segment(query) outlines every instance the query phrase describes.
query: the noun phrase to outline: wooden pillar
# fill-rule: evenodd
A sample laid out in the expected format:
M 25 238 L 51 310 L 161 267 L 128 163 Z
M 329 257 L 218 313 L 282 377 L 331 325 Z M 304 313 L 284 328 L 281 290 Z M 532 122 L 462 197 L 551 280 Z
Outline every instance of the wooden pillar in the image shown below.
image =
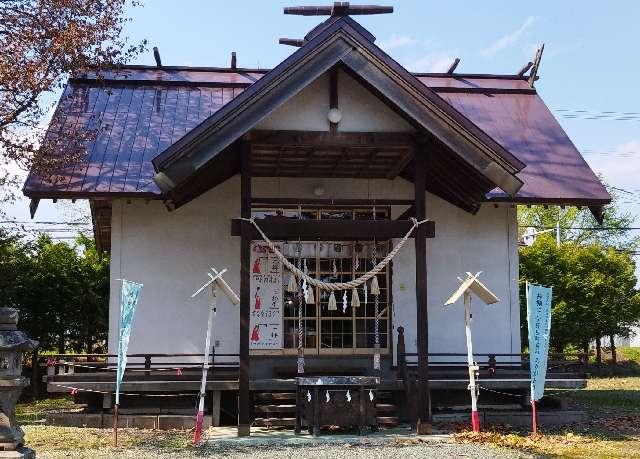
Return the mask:
M 428 319 L 427 296 L 427 268 L 426 225 L 421 225 L 416 229 L 415 236 L 416 281 L 417 339 L 418 367 L 417 389 L 418 395 L 418 404 L 416 429 L 418 434 L 429 434 L 431 430 L 430 396 L 428 376 Z M 416 219 L 420 221 L 426 218 L 426 202 L 425 198 L 426 182 L 426 152 L 421 148 L 414 156 L 414 182 Z
M 211 392 L 211 414 L 212 418 L 211 425 L 215 427 L 220 426 L 221 404 L 221 391 L 217 390 Z
M 246 224 L 241 231 L 241 268 L 240 291 L 240 305 L 239 374 L 238 419 L 238 436 L 250 436 L 250 408 L 249 375 L 250 366 L 249 355 L 249 331 L 250 309 L 250 246 L 251 242 L 250 233 Z M 251 218 L 251 182 L 250 149 L 249 144 L 243 143 L 241 151 L 241 217 L 246 218 Z

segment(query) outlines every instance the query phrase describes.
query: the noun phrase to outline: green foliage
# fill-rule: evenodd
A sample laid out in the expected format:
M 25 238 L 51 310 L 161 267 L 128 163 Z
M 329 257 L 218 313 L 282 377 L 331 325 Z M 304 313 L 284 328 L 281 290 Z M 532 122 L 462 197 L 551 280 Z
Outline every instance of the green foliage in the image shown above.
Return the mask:
M 624 355 L 625 358 L 640 365 L 640 348 L 634 347 L 635 348 L 629 347 L 619 347 L 617 351 Z
M 20 327 L 41 342 L 41 351 L 56 350 L 60 352 L 68 350 L 92 352 L 103 348 L 107 333 L 109 272 L 108 258 L 98 253 L 92 240 L 82 235 L 78 237 L 74 246 L 61 242 L 53 242 L 50 237 L 42 235 L 35 242 L 24 241 L 18 237 L 0 233 L 0 304 L 17 308 L 20 312 Z
M 551 345 L 556 351 L 561 351 L 568 346 L 572 345 L 583 348 L 589 342 L 600 337 L 610 335 L 627 335 L 631 327 L 640 320 L 640 295 L 636 289 L 635 264 L 629 254 L 597 243 L 583 244 L 572 241 L 564 242 L 558 247 L 554 238 L 546 234 L 539 237 L 532 246 L 521 248 L 520 252 L 521 292 L 524 292 L 525 281 L 553 286 Z M 522 296 L 521 307 L 523 342 L 526 342 L 526 304 Z
M 634 215 L 620 210 L 617 204 L 619 197 L 615 189 L 609 188 L 613 201 L 604 208 L 603 224 L 599 225 L 588 208 L 548 206 L 520 206 L 518 210 L 518 223 L 522 232 L 530 226 L 540 230 L 544 228 L 555 228 L 559 222 L 561 245 L 557 247 L 555 231 L 539 235 L 532 246 L 520 248 L 521 321 L 523 344 L 527 340 L 526 307 L 524 296 L 524 285 L 526 281 L 553 286 L 553 298 L 551 340 L 552 347 L 559 353 L 568 347 L 584 349 L 591 340 L 610 335 L 628 335 L 631 327 L 640 321 L 640 295 L 636 287 L 635 264 L 630 254 L 640 246 L 640 237 L 625 229 L 634 223 Z
M 534 205 L 530 207 L 524 206 L 518 206 L 518 218 L 519 226 L 522 232 L 528 227 L 534 227 L 539 230 L 543 228 L 555 228 L 558 221 L 561 228 L 560 234 L 562 242 L 568 240 L 584 245 L 598 243 L 604 246 L 609 246 L 624 250 L 632 250 L 640 247 L 640 236 L 625 229 L 633 225 L 636 217 L 628 212 L 622 212 L 617 205 L 619 197 L 615 190 L 610 188 L 609 191 L 612 197 L 612 202 L 605 207 L 603 214 L 603 224 L 600 226 L 588 208 L 567 207 Z M 604 228 L 604 229 L 587 229 L 583 228 Z M 567 229 L 569 228 L 582 228 L 584 229 Z M 551 233 L 555 236 L 555 232 Z

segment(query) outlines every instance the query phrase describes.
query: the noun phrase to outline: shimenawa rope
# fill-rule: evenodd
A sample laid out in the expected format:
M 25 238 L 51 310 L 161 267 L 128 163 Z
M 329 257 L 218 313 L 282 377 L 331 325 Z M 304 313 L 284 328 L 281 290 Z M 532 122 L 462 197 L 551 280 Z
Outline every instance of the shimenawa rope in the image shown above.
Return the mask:
M 327 291 L 337 291 L 350 289 L 358 287 L 382 271 L 395 256 L 404 245 L 415 229 L 420 225 L 427 222 L 427 219 L 419 221 L 415 218 L 411 218 L 413 225 L 406 234 L 386 257 L 379 262 L 374 268 L 361 276 L 351 281 L 336 283 L 327 283 L 309 276 L 295 266 L 278 250 L 273 242 L 268 238 L 255 221 L 254 217 L 249 218 L 240 218 L 240 220 L 246 221 L 252 223 L 265 242 L 287 269 L 294 274 L 297 278 L 304 279 L 311 285 Z

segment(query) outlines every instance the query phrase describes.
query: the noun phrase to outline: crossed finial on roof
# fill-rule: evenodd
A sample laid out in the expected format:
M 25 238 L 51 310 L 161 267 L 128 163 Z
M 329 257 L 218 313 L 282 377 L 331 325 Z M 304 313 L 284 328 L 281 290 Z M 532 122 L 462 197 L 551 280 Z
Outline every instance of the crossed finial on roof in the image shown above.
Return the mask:
M 352 5 L 348 2 L 334 2 L 334 4 L 329 6 L 304 6 L 284 7 L 284 14 L 311 16 L 333 16 L 356 15 L 361 15 L 384 14 L 393 12 L 393 6 L 362 5 Z
M 308 16 L 332 16 L 330 17 L 353 15 L 362 15 L 385 14 L 394 12 L 393 6 L 361 5 L 352 5 L 348 2 L 334 2 L 333 5 L 325 6 L 302 6 L 284 7 L 284 14 Z M 297 47 L 305 45 L 306 39 L 302 39 L 281 38 L 278 43 Z

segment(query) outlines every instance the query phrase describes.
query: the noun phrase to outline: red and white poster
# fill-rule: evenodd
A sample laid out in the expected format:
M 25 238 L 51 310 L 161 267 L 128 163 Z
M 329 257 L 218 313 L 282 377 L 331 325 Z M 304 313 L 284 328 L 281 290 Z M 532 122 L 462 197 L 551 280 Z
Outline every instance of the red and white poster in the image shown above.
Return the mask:
M 283 345 L 282 332 L 282 287 L 283 267 L 282 263 L 263 241 L 253 241 L 251 245 L 251 255 L 250 310 L 249 349 L 281 349 Z M 281 251 L 281 247 L 276 244 L 277 248 Z

